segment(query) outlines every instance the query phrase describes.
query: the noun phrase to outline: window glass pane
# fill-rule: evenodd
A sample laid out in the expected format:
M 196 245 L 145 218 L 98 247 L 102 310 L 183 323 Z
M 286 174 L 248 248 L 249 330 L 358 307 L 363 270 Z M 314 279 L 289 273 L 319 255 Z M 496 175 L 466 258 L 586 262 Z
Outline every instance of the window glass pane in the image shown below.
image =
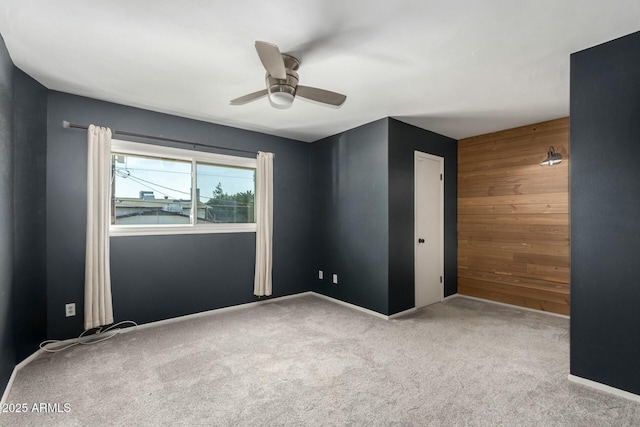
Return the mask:
M 112 196 L 111 223 L 124 225 L 133 224 L 189 224 L 191 209 L 191 162 L 178 160 L 113 153 L 112 158 Z
M 198 192 L 198 208 L 197 219 L 198 223 L 255 223 L 254 209 L 255 187 L 255 170 L 235 167 L 198 163 L 196 176 Z

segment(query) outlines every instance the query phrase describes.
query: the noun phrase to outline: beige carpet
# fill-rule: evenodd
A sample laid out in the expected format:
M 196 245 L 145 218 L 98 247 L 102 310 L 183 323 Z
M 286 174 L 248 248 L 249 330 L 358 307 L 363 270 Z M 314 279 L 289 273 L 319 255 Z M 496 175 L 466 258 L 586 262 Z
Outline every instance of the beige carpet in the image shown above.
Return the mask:
M 60 413 L 27 412 L 0 415 L 1 426 L 196 426 L 205 425 L 228 426 L 304 425 L 421 426 L 611 426 L 640 425 L 640 404 L 577 385 L 567 381 L 569 357 L 568 320 L 555 317 L 458 297 L 423 309 L 400 319 L 388 321 L 310 295 L 132 332 L 92 346 L 77 346 L 61 353 L 43 355 L 19 372 L 8 399 L 8 403 L 59 403 Z

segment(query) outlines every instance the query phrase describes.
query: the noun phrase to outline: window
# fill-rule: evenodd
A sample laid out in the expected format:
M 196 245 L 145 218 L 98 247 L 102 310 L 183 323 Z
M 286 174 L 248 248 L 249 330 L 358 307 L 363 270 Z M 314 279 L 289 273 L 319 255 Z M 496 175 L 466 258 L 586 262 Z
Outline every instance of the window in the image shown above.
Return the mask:
M 111 235 L 175 234 L 229 232 L 255 232 L 255 177 L 256 159 L 185 150 L 117 140 L 112 140 L 111 195 Z

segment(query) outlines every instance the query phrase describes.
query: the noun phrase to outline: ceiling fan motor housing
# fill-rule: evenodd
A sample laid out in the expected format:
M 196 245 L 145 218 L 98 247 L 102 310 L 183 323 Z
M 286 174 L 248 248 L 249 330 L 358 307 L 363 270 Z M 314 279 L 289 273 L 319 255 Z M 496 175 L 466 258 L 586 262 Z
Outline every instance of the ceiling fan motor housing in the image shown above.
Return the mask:
M 296 71 L 299 67 L 300 63 L 296 58 L 289 55 L 283 54 L 282 56 L 284 61 L 286 74 L 286 79 L 282 80 L 273 77 L 267 72 L 265 79 L 269 95 L 269 99 L 273 106 L 280 108 L 289 108 L 294 99 L 299 79 L 299 75 Z

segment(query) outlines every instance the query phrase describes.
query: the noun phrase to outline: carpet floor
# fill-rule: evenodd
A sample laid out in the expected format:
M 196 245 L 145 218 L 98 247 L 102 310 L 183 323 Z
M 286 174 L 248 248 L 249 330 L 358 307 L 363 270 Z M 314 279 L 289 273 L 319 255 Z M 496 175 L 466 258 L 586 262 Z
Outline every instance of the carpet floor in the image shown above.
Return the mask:
M 247 308 L 219 313 L 125 333 L 99 344 L 74 347 L 59 353 L 41 355 L 18 373 L 6 403 L 27 405 L 26 413 L 0 413 L 0 425 L 15 426 L 331 426 L 640 426 L 640 404 L 569 382 L 569 321 L 563 318 L 457 297 L 422 309 L 395 320 L 385 320 L 309 295 Z M 34 405 L 49 405 L 50 411 L 34 411 Z

